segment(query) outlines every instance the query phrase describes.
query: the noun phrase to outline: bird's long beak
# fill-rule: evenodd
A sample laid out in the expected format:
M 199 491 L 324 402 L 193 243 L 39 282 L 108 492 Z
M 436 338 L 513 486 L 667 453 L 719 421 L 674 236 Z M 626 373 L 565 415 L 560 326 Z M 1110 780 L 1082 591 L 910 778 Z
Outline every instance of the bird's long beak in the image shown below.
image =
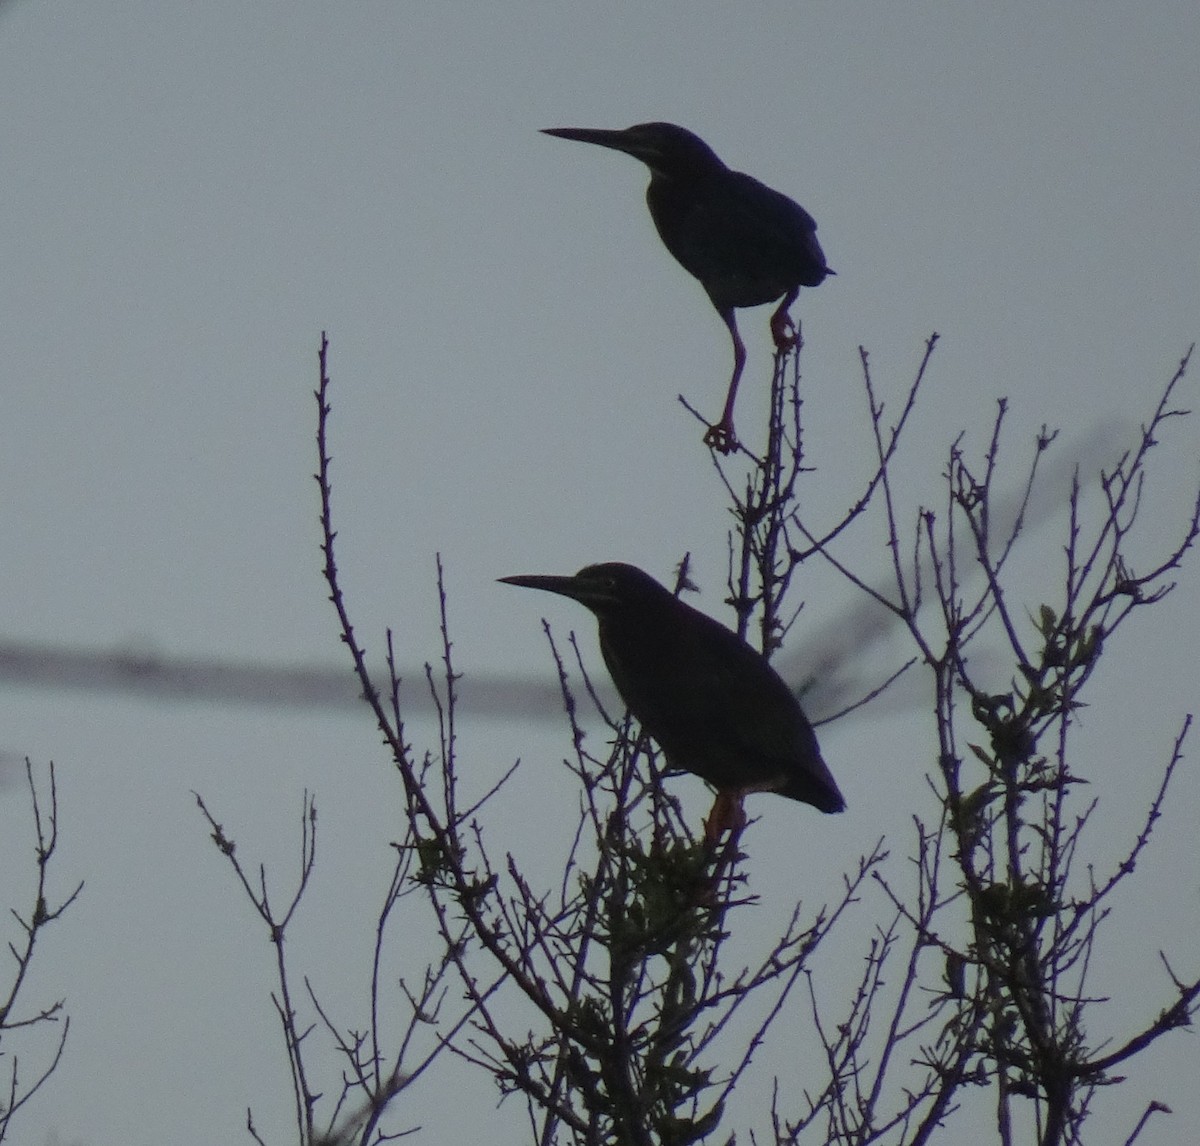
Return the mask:
M 541 129 L 544 134 L 566 139 L 590 143 L 621 151 L 638 158 L 642 158 L 642 149 L 637 141 L 632 140 L 627 129 L 615 130 L 565 127 L 561 128 Z
M 497 579 L 502 583 L 552 592 L 578 599 L 579 595 L 579 583 L 574 576 L 544 575 L 514 575 Z
M 566 596 L 589 607 L 601 598 L 595 586 L 574 576 L 546 575 L 517 575 L 499 578 L 500 582 L 517 586 L 538 589 Z

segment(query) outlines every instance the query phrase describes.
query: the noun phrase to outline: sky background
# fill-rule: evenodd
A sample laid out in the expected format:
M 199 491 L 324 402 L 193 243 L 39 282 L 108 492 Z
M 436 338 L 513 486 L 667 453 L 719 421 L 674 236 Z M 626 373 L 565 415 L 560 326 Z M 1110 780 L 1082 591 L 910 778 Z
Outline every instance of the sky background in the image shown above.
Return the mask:
M 1001 395 L 1010 399 L 1012 480 L 1043 423 L 1094 445 L 1141 422 L 1200 328 L 1200 8 L 1191 0 L 1150 5 L 694 3 L 644 5 L 43 2 L 0 0 L 0 304 L 5 364 L 0 428 L 0 639 L 181 657 L 340 664 L 335 619 L 319 573 L 313 396 L 320 331 L 331 335 L 335 503 L 344 585 L 361 638 L 376 653 L 390 624 L 406 665 L 438 657 L 434 554 L 443 555 L 458 667 L 468 674 L 549 675 L 541 615 L 594 651 L 591 621 L 572 605 L 495 584 L 506 573 L 572 571 L 593 560 L 631 560 L 662 579 L 691 550 L 703 608 L 720 616 L 728 514 L 696 425 L 674 399 L 679 392 L 715 418 L 729 374 L 729 337 L 698 286 L 660 247 L 644 206 L 645 168 L 626 156 L 544 137 L 536 129 L 674 120 L 696 130 L 729 163 L 796 197 L 815 217 L 835 278 L 802 296 L 810 518 L 834 521 L 871 466 L 857 347 L 870 350 L 877 386 L 896 403 L 932 330 L 942 335 L 905 457 L 910 507 L 936 498 L 947 446 L 962 428 L 978 451 Z M 86 878 L 85 893 L 40 950 L 25 1006 L 65 996 L 73 1022 L 65 1060 L 14 1140 L 42 1145 L 240 1142 L 247 1105 L 270 1140 L 289 1141 L 290 1093 L 269 999 L 271 950 L 193 806 L 199 790 L 250 862 L 267 861 L 283 886 L 296 870 L 301 793 L 317 793 L 322 855 L 292 953 L 349 1023 L 368 964 L 363 924 L 384 888 L 399 795 L 366 712 L 181 703 L 33 687 L 8 679 L 0 692 L 0 747 L 10 764 L 0 791 L 1 903 L 24 906 L 30 878 L 28 810 L 14 759 L 57 762 L 61 805 L 58 887 Z M 821 745 L 850 807 L 842 818 L 766 800 L 746 842 L 763 934 L 798 894 L 815 906 L 880 835 L 905 846 L 932 752 L 921 714 L 880 711 L 825 728 Z M 1197 574 L 1186 569 L 1174 596 L 1123 636 L 1081 720 L 1082 766 L 1104 803 L 1095 823 L 1098 863 L 1125 849 L 1184 713 L 1196 708 Z M 1195 831 L 1200 788 L 1190 764 L 1099 973 L 1123 1000 L 1110 1010 L 1113 1038 L 1169 1001 L 1156 950 L 1194 955 L 1200 907 Z M 557 842 L 530 829 L 529 808 L 574 807 L 561 726 L 515 716 L 466 724 L 461 751 L 482 785 L 520 755 L 526 763 L 494 814 L 493 840 L 538 870 Z M 1142 1143 L 1183 1143 L 1200 1120 L 1195 1037 L 1179 1034 L 1142 1059 L 1090 1129 L 1089 1142 L 1122 1142 L 1151 1097 L 1178 1112 L 1153 1121 Z M 525 1140 L 517 1103 L 499 1110 L 488 1079 L 451 1065 L 411 1094 L 417 1141 Z M 1196 424 L 1177 425 L 1152 498 L 1147 544 L 1176 536 L 1197 480 Z M 762 420 L 770 351 L 766 309 L 740 313 L 750 356 L 737 413 L 745 437 Z M 849 586 L 815 569 L 787 654 L 802 665 L 806 638 L 856 603 Z M 1029 608 L 1054 593 L 1062 514 L 1028 543 Z M 864 572 L 885 567 L 880 535 L 863 532 L 845 552 Z M 680 780 L 689 807 L 705 808 L 702 785 Z

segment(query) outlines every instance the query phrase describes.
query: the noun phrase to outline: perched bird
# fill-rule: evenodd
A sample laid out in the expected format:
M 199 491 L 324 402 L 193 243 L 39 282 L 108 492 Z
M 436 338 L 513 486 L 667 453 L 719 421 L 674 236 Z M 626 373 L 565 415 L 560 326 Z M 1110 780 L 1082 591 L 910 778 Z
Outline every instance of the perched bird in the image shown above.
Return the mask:
M 600 647 L 613 681 L 631 713 L 661 748 L 670 766 L 697 774 L 718 789 L 718 799 L 706 827 L 712 841 L 727 827 L 741 827 L 740 797 L 748 792 L 769 791 L 812 805 L 826 813 L 842 812 L 845 802 L 821 756 L 815 734 L 796 697 L 764 657 L 728 628 L 684 603 L 644 572 L 625 563 L 589 565 L 573 576 L 526 575 L 501 578 L 504 583 L 545 590 L 569 597 L 588 607 L 598 618 Z
M 651 122 L 619 130 L 571 128 L 544 129 L 545 134 L 599 145 L 625 152 L 646 164 L 652 173 L 646 194 L 650 213 L 664 244 L 681 265 L 699 280 L 730 332 L 734 351 L 734 366 L 722 418 L 706 432 L 705 443 L 727 454 L 737 446 L 732 412 L 746 354 L 736 323 L 734 309 L 782 300 L 769 321 L 777 349 L 789 349 L 795 342 L 795 328 L 788 312 L 801 287 L 816 287 L 832 272 L 816 238 L 816 222 L 799 204 L 748 175 L 729 169 L 705 142 L 690 131 L 671 123 Z

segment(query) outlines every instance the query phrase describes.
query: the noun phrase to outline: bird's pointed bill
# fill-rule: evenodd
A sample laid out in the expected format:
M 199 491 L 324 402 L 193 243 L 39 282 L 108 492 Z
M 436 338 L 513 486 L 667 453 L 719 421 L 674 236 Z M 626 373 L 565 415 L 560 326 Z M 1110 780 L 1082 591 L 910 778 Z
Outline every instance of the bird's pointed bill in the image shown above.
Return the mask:
M 609 577 L 584 576 L 591 570 L 585 570 L 571 577 L 564 577 L 551 574 L 519 574 L 513 577 L 499 577 L 506 584 L 514 584 L 524 589 L 545 589 L 547 593 L 556 593 L 560 596 L 566 596 L 593 610 L 616 605 L 620 598 Z
M 557 128 L 541 129 L 542 133 L 561 138 L 619 148 L 627 141 L 628 135 L 626 129 L 599 129 L 563 127 Z
M 562 128 L 541 129 L 543 133 L 560 138 L 589 143 L 621 151 L 644 161 L 651 159 L 658 153 L 658 149 L 650 146 L 648 141 L 637 136 L 632 135 L 630 129 L 598 129 L 566 127 Z
M 586 605 L 598 598 L 595 586 L 574 576 L 550 575 L 538 574 L 534 575 L 516 575 L 499 578 L 500 582 L 517 586 L 543 590 L 565 596 Z

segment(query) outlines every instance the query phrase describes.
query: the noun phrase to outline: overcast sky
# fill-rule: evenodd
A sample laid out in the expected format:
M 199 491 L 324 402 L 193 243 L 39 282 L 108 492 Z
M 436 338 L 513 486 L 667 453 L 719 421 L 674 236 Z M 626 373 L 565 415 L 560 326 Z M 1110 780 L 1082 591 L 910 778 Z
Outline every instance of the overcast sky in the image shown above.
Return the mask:
M 1137 425 L 1200 330 L 1200 9 L 1193 0 L 1135 4 L 482 4 L 0 1 L 0 296 L 5 362 L 0 440 L 0 639 L 184 657 L 339 664 L 340 648 L 318 565 L 313 392 L 320 331 L 332 337 L 334 482 L 344 582 L 362 638 L 376 652 L 390 623 L 408 664 L 438 656 L 433 556 L 443 554 L 459 668 L 469 674 L 549 675 L 541 615 L 593 642 L 591 621 L 572 605 L 494 584 L 505 573 L 573 571 L 591 560 L 631 560 L 664 580 L 685 550 L 694 553 L 699 605 L 720 616 L 728 516 L 696 425 L 674 399 L 679 392 L 715 419 L 729 375 L 729 338 L 699 287 L 661 248 L 644 207 L 645 170 L 630 158 L 537 134 L 546 125 L 617 127 L 660 118 L 692 127 L 728 162 L 791 194 L 815 216 L 835 278 L 802 296 L 810 513 L 832 521 L 869 467 L 857 347 L 870 349 L 878 384 L 895 401 L 934 329 L 943 336 L 909 445 L 912 504 L 937 497 L 942 458 L 960 428 L 978 449 L 1000 395 L 1011 400 L 1014 465 L 1043 423 L 1083 442 L 1108 426 Z M 7 682 L 0 694 L 0 750 L 59 766 L 63 882 L 86 877 L 85 895 L 45 940 L 27 1006 L 66 995 L 73 1024 L 65 1061 L 15 1141 L 131 1145 L 238 1142 L 248 1104 L 272 1140 L 285 1141 L 291 1101 L 269 1001 L 269 946 L 205 833 L 190 792 L 201 791 L 248 858 L 292 875 L 302 791 L 317 792 L 324 853 L 294 952 L 333 1000 L 351 1007 L 365 972 L 367 940 L 354 931 L 383 891 L 396 790 L 365 713 L 181 703 Z M 882 833 L 902 847 L 931 749 L 919 713 L 842 720 L 822 731 L 823 749 L 850 808 L 836 819 L 770 799 L 747 840 L 755 891 L 819 902 Z M 1185 570 L 1177 594 L 1125 639 L 1083 722 L 1097 749 L 1085 769 L 1103 801 L 1099 855 L 1119 855 L 1184 713 L 1196 707 L 1197 574 Z M 1183 948 L 1200 925 L 1195 838 L 1199 785 L 1190 773 L 1139 880 L 1161 892 L 1121 902 L 1133 924 L 1102 970 L 1145 965 L 1133 1012 L 1118 1011 L 1112 1029 L 1167 1002 L 1155 951 Z M 495 830 L 498 850 L 529 841 L 523 801 L 548 788 L 572 807 L 566 734 L 552 722 L 479 720 L 465 728 L 463 758 L 494 776 L 519 754 L 526 761 Z M 412 1095 L 420 1142 L 471 1140 L 485 1120 L 495 1141 L 523 1140 L 517 1104 L 500 1108 L 487 1080 L 453 1068 Z M 1159 1097 L 1179 1115 L 1153 1123 L 1143 1143 L 1181 1143 L 1200 1120 L 1195 1039 L 1179 1036 L 1147 1058 L 1108 1109 L 1127 1112 Z M 29 873 L 28 810 L 12 767 L 0 791 L 1 905 L 22 905 Z M 750 359 L 738 408 L 739 428 L 761 420 L 770 350 L 766 309 L 741 313 Z M 1155 505 L 1168 531 L 1195 489 L 1197 426 L 1180 427 Z M 789 654 L 855 598 L 836 578 L 815 576 Z M 1119 1116 L 1092 1126 L 1089 1142 L 1123 1142 L 1133 1123 Z M 1062 541 L 1048 522 L 1034 568 L 1053 568 Z M 864 538 L 855 561 L 884 565 L 879 541 Z M 705 808 L 702 785 L 679 780 L 691 808 Z

